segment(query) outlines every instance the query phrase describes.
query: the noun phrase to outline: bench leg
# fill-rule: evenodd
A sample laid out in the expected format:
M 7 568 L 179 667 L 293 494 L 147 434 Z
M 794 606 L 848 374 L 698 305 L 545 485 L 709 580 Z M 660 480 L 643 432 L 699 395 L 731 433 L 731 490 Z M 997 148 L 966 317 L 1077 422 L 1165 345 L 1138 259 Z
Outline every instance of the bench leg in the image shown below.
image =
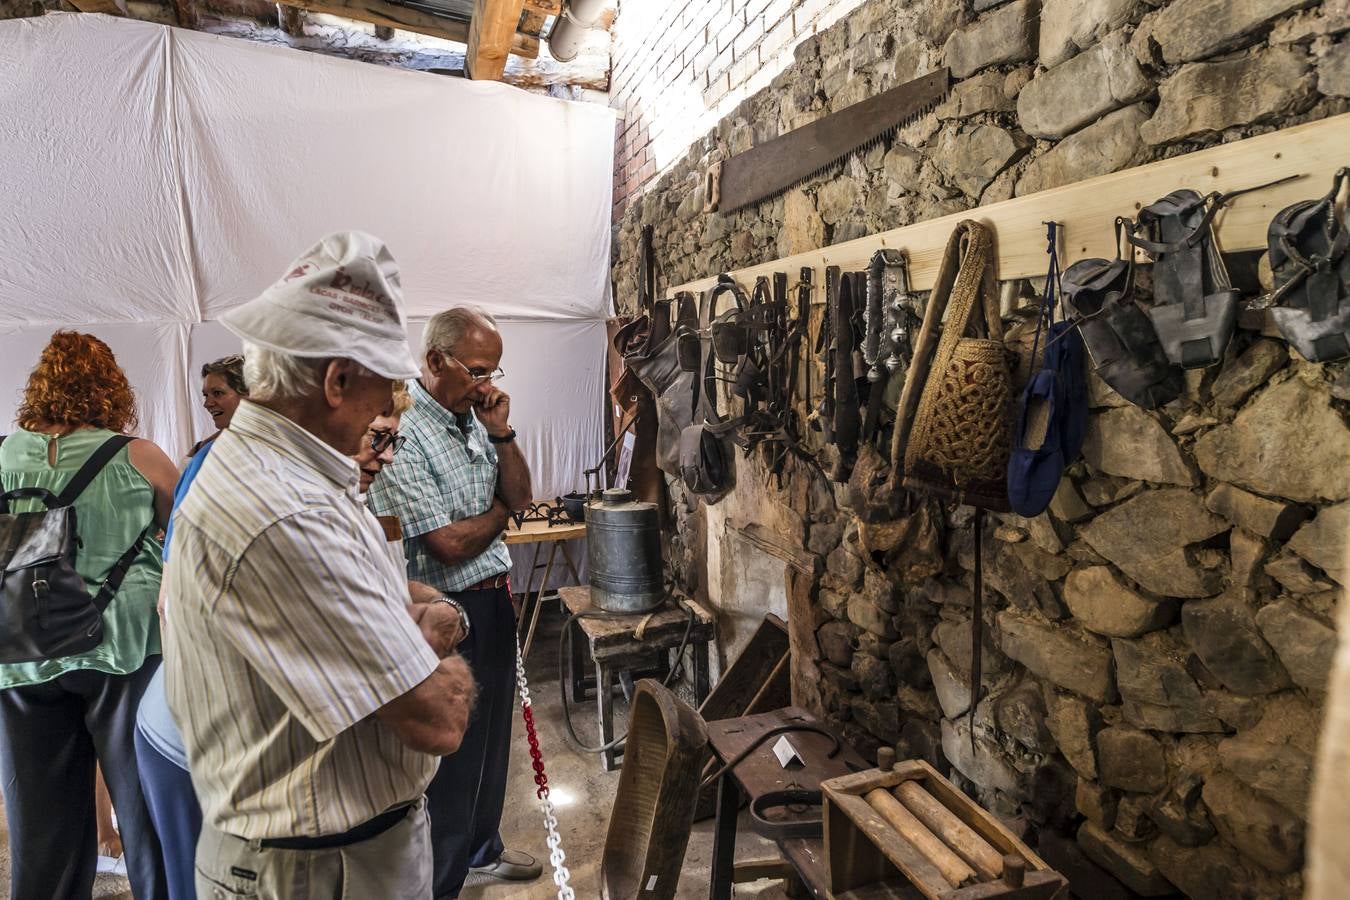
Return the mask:
M 550 546 L 542 579 L 529 620 L 529 624 L 522 653 L 522 658 L 528 660 L 540 616 L 549 578 L 559 546 L 558 542 L 552 542 Z
M 731 900 L 734 875 L 734 862 L 737 822 L 741 801 L 741 792 L 733 777 L 726 775 L 719 779 L 709 900 Z
M 524 590 L 521 594 L 521 601 L 520 614 L 516 624 L 518 638 L 523 638 L 525 625 L 528 620 L 528 616 L 530 600 L 530 595 L 536 571 L 537 571 L 539 554 L 543 544 L 537 541 L 534 545 L 532 558 Z
M 567 665 L 571 702 L 580 703 L 584 701 L 589 687 L 589 678 L 585 675 L 587 662 L 585 652 L 587 640 L 578 623 L 574 621 L 569 627 L 570 635 L 568 639 L 569 647 Z
M 697 704 L 701 705 L 708 695 L 710 688 L 709 682 L 710 680 L 709 641 L 702 641 L 694 647 L 694 687 Z
M 600 744 L 605 745 L 614 740 L 613 706 L 613 675 L 608 667 L 596 663 L 596 688 L 599 718 Z M 611 748 L 603 751 L 601 755 L 602 769 L 607 772 L 614 771 L 617 767 L 615 750 Z

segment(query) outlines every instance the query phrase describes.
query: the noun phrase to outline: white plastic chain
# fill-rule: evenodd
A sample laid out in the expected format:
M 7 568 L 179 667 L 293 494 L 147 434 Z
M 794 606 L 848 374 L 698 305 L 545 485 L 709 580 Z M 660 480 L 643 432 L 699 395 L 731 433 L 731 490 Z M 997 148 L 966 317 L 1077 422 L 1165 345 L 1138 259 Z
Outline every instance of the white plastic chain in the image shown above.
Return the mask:
M 532 762 L 536 775 L 537 792 L 548 836 L 546 841 L 550 851 L 549 861 L 553 869 L 553 880 L 558 889 L 557 894 L 558 900 L 575 900 L 575 893 L 569 884 L 570 874 L 565 864 L 565 855 L 562 849 L 554 807 L 549 797 L 549 790 L 533 721 L 532 704 L 530 698 L 519 640 L 517 636 L 517 684 L 531 752 Z

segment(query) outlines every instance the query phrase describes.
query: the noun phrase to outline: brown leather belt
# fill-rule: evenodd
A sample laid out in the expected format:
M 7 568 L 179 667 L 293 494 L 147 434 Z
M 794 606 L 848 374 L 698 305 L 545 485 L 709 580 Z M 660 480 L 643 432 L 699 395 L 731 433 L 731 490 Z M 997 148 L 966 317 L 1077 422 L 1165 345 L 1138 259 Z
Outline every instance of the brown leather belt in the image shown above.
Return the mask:
M 509 573 L 501 573 L 478 583 L 453 592 L 454 593 L 461 593 L 473 591 L 478 591 L 495 590 L 505 588 L 509 586 Z

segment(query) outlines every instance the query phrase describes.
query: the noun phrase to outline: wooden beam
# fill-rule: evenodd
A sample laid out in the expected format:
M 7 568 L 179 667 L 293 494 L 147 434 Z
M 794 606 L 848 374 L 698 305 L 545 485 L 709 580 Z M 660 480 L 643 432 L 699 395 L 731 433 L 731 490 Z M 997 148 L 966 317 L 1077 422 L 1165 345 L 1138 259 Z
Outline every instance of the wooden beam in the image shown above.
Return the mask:
M 332 15 L 398 29 L 402 29 L 448 40 L 464 43 L 469 39 L 468 26 L 464 23 L 418 10 L 377 0 L 292 0 L 292 5 L 311 12 Z
M 1346 162 L 1344 148 L 1350 144 L 1350 117 L 1348 113 L 1052 189 L 802 253 L 729 273 L 741 284 L 752 284 L 758 276 L 786 270 L 795 278 L 802 266 L 816 269 L 816 302 L 824 302 L 824 268 L 833 264 L 848 272 L 865 269 L 874 251 L 886 247 L 904 250 L 908 254 L 911 286 L 918 291 L 932 288 L 948 238 L 958 222 L 969 218 L 993 227 L 999 280 L 1044 275 L 1046 265 L 1044 221 L 1055 220 L 1062 226 L 1063 244 L 1060 261 L 1063 268 L 1082 258 L 1115 256 L 1113 222 L 1117 216 L 1134 216 L 1140 208 L 1181 187 L 1205 193 L 1255 186 L 1290 175 L 1308 176 L 1236 198 L 1215 219 L 1218 243 L 1225 253 L 1266 248 L 1268 225 L 1276 212 L 1294 202 L 1325 195 L 1335 170 Z M 714 286 L 716 274 L 669 288 L 668 296 L 683 290 L 699 292 Z
M 172 0 L 178 26 L 182 28 L 194 30 L 198 29 L 199 21 L 195 0 Z
M 546 19 L 545 14 L 532 10 L 527 6 L 522 14 L 518 30 L 522 34 L 539 37 L 543 29 Z
M 466 55 L 466 69 L 470 78 L 478 80 L 499 80 L 503 74 L 523 8 L 523 0 L 475 0 L 472 20 L 469 27 L 468 48 Z
M 456 42 L 467 44 L 470 38 L 470 26 L 463 22 L 380 0 L 292 0 L 291 5 L 311 12 L 332 15 L 394 29 L 400 29 Z M 537 58 L 539 42 L 536 38 L 513 34 L 509 52 L 528 58 Z M 107 0 L 92 0 L 92 2 L 107 2 Z
M 283 32 L 292 37 L 303 37 L 303 10 L 297 6 L 282 4 L 277 4 L 279 24 Z
M 92 13 L 102 13 L 117 16 L 127 16 L 126 8 L 113 0 L 70 0 L 73 6 L 81 12 Z

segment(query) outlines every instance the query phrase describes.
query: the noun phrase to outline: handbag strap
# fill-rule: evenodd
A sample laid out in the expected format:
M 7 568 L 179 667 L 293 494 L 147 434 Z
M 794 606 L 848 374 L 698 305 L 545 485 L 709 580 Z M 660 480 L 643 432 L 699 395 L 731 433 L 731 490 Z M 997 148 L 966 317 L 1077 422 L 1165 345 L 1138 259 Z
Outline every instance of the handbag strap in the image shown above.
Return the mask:
M 103 442 L 90 456 L 58 496 L 58 506 L 72 505 L 104 467 L 109 463 L 118 452 L 133 440 L 132 436 L 122 435 L 114 435 Z
M 944 271 L 953 265 L 958 267 L 947 301 L 946 321 L 933 362 L 933 371 L 940 372 L 944 371 L 955 353 L 956 347 L 970 326 L 978 305 L 985 319 L 986 337 L 995 340 L 1001 339 L 1001 323 L 995 311 L 991 320 L 988 294 L 992 288 L 989 265 L 991 242 L 989 231 L 977 222 L 969 219 L 959 224 L 953 238 L 948 244 L 942 265 Z

